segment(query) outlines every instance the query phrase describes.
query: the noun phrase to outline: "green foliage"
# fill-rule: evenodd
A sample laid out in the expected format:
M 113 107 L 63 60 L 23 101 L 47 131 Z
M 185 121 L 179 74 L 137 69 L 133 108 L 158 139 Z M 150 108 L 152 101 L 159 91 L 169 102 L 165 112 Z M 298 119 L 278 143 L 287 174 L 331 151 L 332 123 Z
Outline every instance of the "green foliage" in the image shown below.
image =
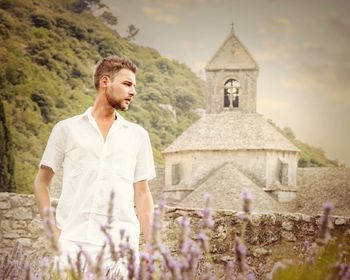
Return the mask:
M 118 21 L 117 17 L 115 17 L 112 13 L 108 11 L 104 11 L 100 16 L 100 20 L 101 19 L 108 24 L 113 26 L 116 25 L 117 25 Z
M 160 56 L 156 50 L 130 43 L 128 38 L 122 38 L 116 31 L 111 29 L 98 18 L 94 17 L 89 11 L 91 7 L 104 5 L 97 0 L 64 0 L 60 1 L 48 0 L 38 1 L 0 0 L 0 89 L 8 128 L 12 137 L 14 165 L 14 180 L 17 192 L 31 193 L 35 174 L 50 132 L 54 124 L 60 120 L 83 112 L 93 104 L 95 93 L 92 81 L 93 67 L 100 58 L 109 55 L 118 55 L 133 60 L 138 67 L 137 84 L 137 94 L 129 111 L 124 114 L 127 119 L 139 123 L 149 131 L 157 164 L 164 162 L 160 152 L 197 118 L 194 110 L 204 106 L 205 83 L 195 76 L 187 66 Z M 158 104 L 168 104 L 175 108 L 177 116 L 176 120 L 171 112 L 161 108 Z
M 312 146 L 297 139 L 294 133 L 291 128 L 287 127 L 282 129 L 275 124 L 272 120 L 268 120 L 270 124 L 271 124 L 283 135 L 288 139 L 301 151 L 300 158 L 298 162 L 298 167 L 332 167 L 342 165 L 336 160 L 331 160 L 326 157 L 325 152 L 321 148 L 317 148 Z
M 3 103 L 0 100 L 0 163 L 1 161 L 0 170 L 0 192 L 15 192 L 14 177 L 14 165 L 13 148 L 12 141 L 8 126 L 5 115 Z
M 127 34 L 126 39 L 130 41 L 131 40 L 135 39 L 135 38 L 138 33 L 140 29 L 135 26 L 135 25 L 132 24 L 128 26 Z
M 315 256 L 313 261 L 307 261 L 306 263 L 296 262 L 281 269 L 274 274 L 273 280 L 300 280 L 333 279 L 340 279 L 339 274 L 340 269 L 338 266 L 343 260 L 339 257 L 344 255 L 342 251 L 340 246 L 336 242 L 332 242 L 324 247 L 321 247 Z M 346 257 L 349 258 L 348 254 Z

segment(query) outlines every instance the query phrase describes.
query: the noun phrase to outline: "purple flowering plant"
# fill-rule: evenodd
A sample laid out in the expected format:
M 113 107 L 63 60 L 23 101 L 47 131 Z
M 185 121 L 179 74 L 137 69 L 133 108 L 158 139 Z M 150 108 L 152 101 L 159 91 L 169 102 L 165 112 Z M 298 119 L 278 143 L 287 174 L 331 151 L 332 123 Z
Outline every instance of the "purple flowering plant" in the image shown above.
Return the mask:
M 210 253 L 210 233 L 215 226 L 210 205 L 210 194 L 205 194 L 205 206 L 201 212 L 200 230 L 196 235 L 191 232 L 191 220 L 187 217 L 179 218 L 179 249 L 177 254 L 164 244 L 161 238 L 165 208 L 164 201 L 161 201 L 155 211 L 152 223 L 152 241 L 139 253 L 134 250 L 124 230 L 120 231 L 120 242 L 114 243 L 111 232 L 111 226 L 113 218 L 113 201 L 114 193 L 111 194 L 108 210 L 107 223 L 101 226 L 101 230 L 107 239 L 96 259 L 92 259 L 82 246 L 76 255 L 67 259 L 68 266 L 64 269 L 59 267 L 59 263 L 48 257 L 43 258 L 38 265 L 31 264 L 18 241 L 10 253 L 0 260 L 0 279 L 58 279 L 70 279 L 75 280 L 84 279 L 96 279 L 100 280 L 117 279 L 133 279 L 137 280 L 154 279 L 226 279 L 272 279 L 338 279 L 345 280 L 350 278 L 349 252 L 342 251 L 338 244 L 334 242 L 330 233 L 332 226 L 330 215 L 333 206 L 328 203 L 324 204 L 324 213 L 320 220 L 320 229 L 318 239 L 312 244 L 305 243 L 302 251 L 303 257 L 300 262 L 282 261 L 276 262 L 271 272 L 265 275 L 265 267 L 251 268 L 247 260 L 247 248 L 245 244 L 245 235 L 248 225 L 251 221 L 251 206 L 252 196 L 248 189 L 244 189 L 241 196 L 243 204 L 243 211 L 239 215 L 241 222 L 240 234 L 235 234 L 233 250 L 234 259 L 227 261 L 226 265 L 221 269 L 217 267 Z M 49 220 L 52 209 L 47 209 L 44 224 L 52 249 L 56 254 L 60 255 L 60 248 L 53 234 L 53 222 Z M 120 266 L 105 268 L 103 264 L 103 255 L 109 253 L 113 261 Z

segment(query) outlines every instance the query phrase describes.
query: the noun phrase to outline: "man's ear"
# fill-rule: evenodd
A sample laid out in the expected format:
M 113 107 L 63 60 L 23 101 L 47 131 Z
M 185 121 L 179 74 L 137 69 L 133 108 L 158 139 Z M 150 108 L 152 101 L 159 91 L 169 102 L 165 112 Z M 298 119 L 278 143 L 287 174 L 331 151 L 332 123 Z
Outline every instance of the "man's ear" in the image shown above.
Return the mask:
M 100 82 L 100 88 L 106 88 L 110 82 L 110 80 L 109 76 L 105 75 L 101 77 Z

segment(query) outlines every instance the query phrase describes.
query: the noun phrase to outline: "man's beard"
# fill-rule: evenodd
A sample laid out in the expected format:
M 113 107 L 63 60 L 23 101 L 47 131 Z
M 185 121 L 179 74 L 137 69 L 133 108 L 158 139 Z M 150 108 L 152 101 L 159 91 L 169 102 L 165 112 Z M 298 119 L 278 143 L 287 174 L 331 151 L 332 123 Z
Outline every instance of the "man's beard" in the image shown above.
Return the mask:
M 125 101 L 123 100 L 118 100 L 114 99 L 112 95 L 111 95 L 109 91 L 106 92 L 106 97 L 108 102 L 114 109 L 122 111 L 126 111 L 127 110 L 129 106 L 128 105 L 124 106 L 121 104 Z

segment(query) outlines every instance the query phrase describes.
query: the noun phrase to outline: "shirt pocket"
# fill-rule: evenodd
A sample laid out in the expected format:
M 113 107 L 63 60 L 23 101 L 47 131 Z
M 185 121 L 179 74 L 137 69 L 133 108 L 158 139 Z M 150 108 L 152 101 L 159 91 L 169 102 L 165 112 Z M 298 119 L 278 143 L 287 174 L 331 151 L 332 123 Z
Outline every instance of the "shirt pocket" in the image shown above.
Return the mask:
M 119 175 L 119 176 L 127 179 L 133 181 L 135 170 L 136 165 L 137 157 L 135 150 L 129 147 L 125 148 L 120 148 L 120 146 L 117 150 L 117 148 L 111 150 L 110 158 L 109 156 L 108 160 L 110 164 L 109 167 L 114 173 Z

